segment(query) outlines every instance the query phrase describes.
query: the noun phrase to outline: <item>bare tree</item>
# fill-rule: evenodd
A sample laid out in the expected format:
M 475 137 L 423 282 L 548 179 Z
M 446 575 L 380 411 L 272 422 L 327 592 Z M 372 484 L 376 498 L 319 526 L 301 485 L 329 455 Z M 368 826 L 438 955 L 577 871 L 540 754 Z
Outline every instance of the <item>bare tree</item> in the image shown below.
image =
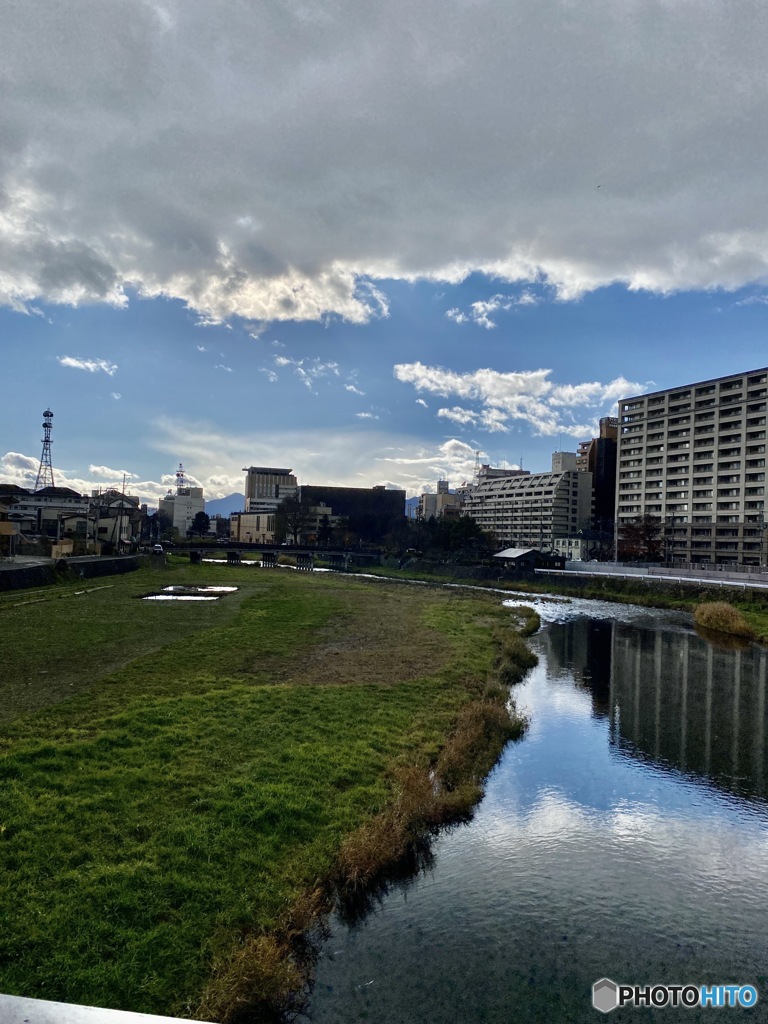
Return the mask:
M 299 543 L 299 536 L 314 520 L 312 507 L 306 499 L 302 499 L 297 494 L 285 498 L 277 508 L 275 516 L 276 533 L 279 537 L 292 536 L 294 546 Z

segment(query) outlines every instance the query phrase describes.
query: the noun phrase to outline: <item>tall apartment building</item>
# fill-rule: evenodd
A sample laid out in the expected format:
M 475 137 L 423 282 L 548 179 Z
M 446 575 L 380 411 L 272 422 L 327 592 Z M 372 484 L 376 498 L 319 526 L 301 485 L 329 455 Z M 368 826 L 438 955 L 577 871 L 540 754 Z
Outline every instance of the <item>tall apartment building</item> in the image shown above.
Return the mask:
M 663 520 L 663 549 L 668 558 L 681 561 L 756 564 L 765 563 L 764 512 L 768 369 L 760 369 L 621 400 L 619 404 L 619 431 L 616 518 L 619 531 L 638 516 L 651 515 Z
M 467 488 L 463 495 L 463 512 L 475 519 L 483 529 L 494 534 L 501 547 L 534 547 L 543 550 L 554 549 L 556 539 L 571 537 L 589 526 L 592 508 L 592 478 L 590 473 L 576 470 L 576 453 L 554 453 L 553 458 L 553 472 L 539 474 L 509 470 L 503 477 L 491 473 L 483 474 L 475 486 Z

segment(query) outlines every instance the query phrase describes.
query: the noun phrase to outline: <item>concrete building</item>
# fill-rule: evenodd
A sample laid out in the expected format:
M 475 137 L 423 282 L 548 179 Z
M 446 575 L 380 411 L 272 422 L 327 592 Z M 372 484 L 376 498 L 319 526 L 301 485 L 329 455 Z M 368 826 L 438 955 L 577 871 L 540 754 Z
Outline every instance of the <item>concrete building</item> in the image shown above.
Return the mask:
M 424 492 L 419 498 L 418 513 L 418 518 L 427 520 L 433 517 L 437 519 L 442 518 L 445 514 L 458 513 L 460 506 L 460 500 L 457 494 L 450 493 L 448 480 L 437 480 L 437 493 Z
M 229 518 L 229 537 L 232 542 L 262 544 L 273 544 L 275 539 L 275 512 L 243 512 L 241 513 L 232 513 Z
M 328 506 L 335 517 L 341 517 L 348 525 L 350 531 L 363 541 L 378 542 L 391 529 L 403 521 L 405 514 L 405 490 L 389 489 L 382 485 L 366 488 L 341 487 L 317 485 L 301 485 L 301 497 L 313 507 Z
M 593 483 L 593 516 L 598 523 L 612 522 L 615 514 L 618 435 L 618 417 L 602 417 L 599 422 L 599 436 L 580 444 L 577 456 L 577 469 L 591 472 Z
M 504 471 L 504 476 L 489 472 L 482 476 L 477 484 L 467 489 L 462 506 L 464 513 L 471 516 L 485 530 L 495 535 L 498 545 L 506 547 L 554 550 L 557 538 L 576 537 L 579 531 L 588 528 L 592 512 L 592 478 L 590 472 L 579 472 L 575 467 L 576 453 L 554 453 L 553 465 L 563 467 L 548 473 L 532 473 L 520 471 Z
M 291 469 L 252 466 L 242 470 L 246 473 L 245 490 L 245 512 L 274 512 L 278 505 L 287 497 L 296 495 L 298 488 L 297 480 Z
M 620 546 L 639 516 L 654 516 L 661 521 L 661 549 L 669 561 L 765 564 L 765 497 L 766 413 L 768 394 L 768 369 L 760 369 L 624 399 L 619 404 L 618 475 L 616 514 Z
M 205 512 L 205 502 L 203 494 L 203 488 L 189 485 L 185 477 L 183 466 L 180 462 L 176 477 L 176 491 L 169 490 L 165 497 L 159 500 L 159 511 L 170 518 L 173 528 L 182 538 L 186 538 L 191 529 L 195 516 L 200 512 Z

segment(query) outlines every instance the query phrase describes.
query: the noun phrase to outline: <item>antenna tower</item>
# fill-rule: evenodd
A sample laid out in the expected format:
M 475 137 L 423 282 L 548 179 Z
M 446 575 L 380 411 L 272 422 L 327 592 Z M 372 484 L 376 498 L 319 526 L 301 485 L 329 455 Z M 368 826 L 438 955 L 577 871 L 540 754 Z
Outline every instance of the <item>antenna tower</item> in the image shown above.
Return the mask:
M 177 492 L 181 489 L 186 487 L 185 477 L 183 464 L 180 461 L 178 470 L 176 473 L 176 482 Z
M 43 414 L 44 421 L 42 425 L 44 433 L 42 453 L 38 470 L 34 491 L 36 492 L 41 489 L 48 486 L 54 487 L 54 478 L 51 457 L 51 439 L 53 412 L 47 408 Z

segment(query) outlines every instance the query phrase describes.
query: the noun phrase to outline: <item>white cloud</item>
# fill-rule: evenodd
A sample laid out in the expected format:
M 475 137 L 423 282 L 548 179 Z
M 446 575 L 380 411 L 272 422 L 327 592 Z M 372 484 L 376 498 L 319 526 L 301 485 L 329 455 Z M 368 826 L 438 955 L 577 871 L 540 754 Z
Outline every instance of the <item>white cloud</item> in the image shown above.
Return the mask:
M 458 281 L 479 269 L 505 282 L 550 282 L 564 299 L 615 281 L 663 293 L 682 288 L 733 288 L 768 276 L 768 209 L 763 201 L 768 84 L 763 68 L 768 8 L 751 0 L 656 3 L 589 0 L 575 8 L 570 0 L 393 0 L 386 10 L 345 0 L 327 6 L 288 0 L 261 18 L 252 7 L 215 0 L 168 0 L 159 4 L 90 4 L 87 18 L 68 18 L 53 4 L 49 18 L 30 18 L 25 4 L 5 5 L 0 57 L 5 76 L 0 153 L 0 302 L 28 310 L 38 301 L 126 303 L 128 291 L 183 300 L 209 325 L 237 314 L 252 321 L 322 319 L 330 313 L 361 323 L 388 311 L 380 282 L 388 278 Z
M 206 352 L 207 350 L 205 346 L 201 345 L 197 345 L 196 347 L 198 352 Z
M 125 476 L 127 480 L 138 479 L 138 475 L 128 471 L 115 469 L 105 466 L 89 465 L 88 470 L 89 474 L 100 479 L 118 480 Z
M 274 364 L 282 368 L 292 366 L 294 372 L 311 392 L 315 393 L 314 385 L 319 379 L 329 376 L 339 376 L 340 371 L 339 364 L 335 362 L 324 362 L 318 358 L 297 360 L 279 355 L 274 357 Z
M 456 406 L 452 408 L 438 408 L 437 417 L 448 419 L 463 425 L 472 424 L 476 424 L 478 419 L 477 415 L 470 410 Z
M 231 373 L 232 373 L 232 368 L 223 364 L 216 364 L 214 368 L 221 369 L 226 372 Z
M 345 384 L 345 390 L 351 393 L 355 394 L 359 396 L 364 396 L 366 393 L 354 385 L 350 384 Z
M 378 415 L 374 414 L 370 412 L 359 412 L 355 414 L 357 418 L 364 419 L 375 420 L 379 419 Z
M 500 310 L 506 312 L 517 306 L 528 306 L 537 304 L 540 300 L 534 293 L 526 289 L 518 296 L 496 294 L 488 300 L 475 301 L 471 303 L 469 313 L 465 313 L 456 307 L 448 310 L 445 315 L 458 324 L 472 322 L 487 329 L 493 329 L 498 325 L 490 316 Z
M 61 366 L 79 369 L 92 373 L 103 372 L 109 376 L 114 376 L 118 368 L 117 364 L 111 363 L 104 359 L 85 359 L 77 357 L 65 356 L 59 356 L 57 359 Z
M 427 403 L 424 399 L 419 398 L 415 400 L 416 404 L 420 405 L 425 408 L 429 408 Z
M 445 315 L 458 324 L 462 324 L 469 321 L 469 317 L 465 314 L 461 312 L 459 308 L 455 307 L 446 311 Z
M 641 393 L 647 385 L 618 378 L 606 384 L 595 382 L 573 385 L 556 385 L 549 378 L 552 370 L 501 372 L 486 368 L 462 374 L 440 367 L 432 367 L 418 362 L 394 366 L 395 377 L 402 382 L 412 384 L 416 389 L 447 397 L 453 395 L 479 404 L 477 409 L 458 406 L 439 408 L 437 415 L 461 424 L 483 427 L 490 432 L 508 432 L 516 422 L 528 424 L 536 435 L 552 436 L 560 433 L 579 438 L 587 438 L 596 432 L 599 416 L 608 414 L 619 397 Z M 583 418 L 579 423 L 576 418 L 576 412 Z
M 122 397 L 121 393 L 115 392 L 114 391 L 110 393 L 112 398 L 115 400 L 120 400 Z
M 315 430 L 310 437 L 304 430 L 270 432 L 260 429 L 251 434 L 229 434 L 213 422 L 183 421 L 164 417 L 153 423 L 150 439 L 155 448 L 174 460 L 181 450 L 208 492 L 214 477 L 224 476 L 233 481 L 232 491 L 243 491 L 242 467 L 250 464 L 291 466 L 300 482 L 311 484 L 320 483 L 342 486 L 370 486 L 388 483 L 407 490 L 409 495 L 422 493 L 423 488 L 441 478 L 460 483 L 473 475 L 476 447 L 453 438 L 436 445 L 426 445 L 420 438 L 383 431 L 373 423 L 364 431 L 354 424 L 344 430 Z

